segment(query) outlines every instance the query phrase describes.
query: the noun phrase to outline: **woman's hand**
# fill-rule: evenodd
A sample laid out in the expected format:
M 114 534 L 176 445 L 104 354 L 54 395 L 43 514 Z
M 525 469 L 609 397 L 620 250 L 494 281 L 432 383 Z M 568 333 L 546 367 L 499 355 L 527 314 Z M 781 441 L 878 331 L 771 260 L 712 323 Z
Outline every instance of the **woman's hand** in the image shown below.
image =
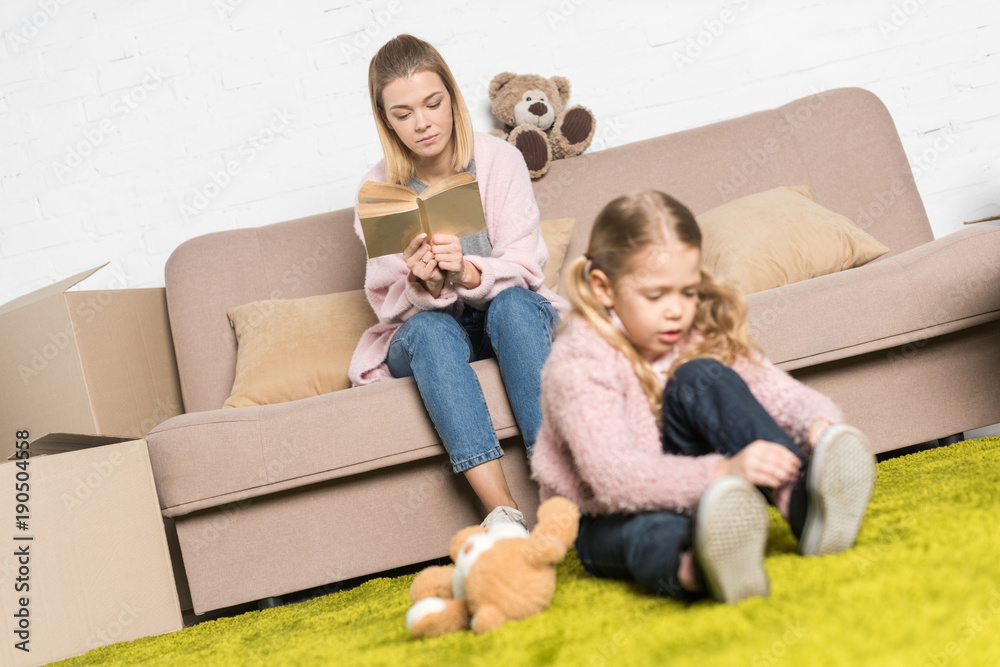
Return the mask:
M 450 274 L 452 283 L 469 289 L 477 287 L 481 281 L 481 273 L 477 267 L 470 262 L 465 262 L 459 237 L 452 235 L 438 234 L 431 239 L 431 250 L 439 268 Z
M 438 298 L 443 287 L 445 276 L 444 270 L 440 267 L 427 240 L 427 235 L 422 233 L 416 236 L 403 251 L 402 256 L 410 272 L 411 281 L 420 281 L 433 298 Z
M 797 476 L 800 466 L 800 459 L 788 449 L 776 443 L 756 439 L 737 454 L 720 462 L 713 472 L 713 479 L 726 475 L 733 475 L 741 477 L 755 486 L 759 486 L 775 488 Z

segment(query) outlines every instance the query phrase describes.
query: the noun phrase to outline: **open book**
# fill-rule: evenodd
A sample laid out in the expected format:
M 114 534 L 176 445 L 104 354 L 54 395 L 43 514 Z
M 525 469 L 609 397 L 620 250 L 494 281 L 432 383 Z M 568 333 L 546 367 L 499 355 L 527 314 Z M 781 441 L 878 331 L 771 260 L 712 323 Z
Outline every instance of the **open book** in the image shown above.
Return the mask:
M 412 239 L 422 232 L 432 236 L 436 234 L 450 234 L 461 237 L 487 229 L 478 183 L 469 172 L 462 172 L 431 185 L 419 194 L 406 186 L 367 181 L 360 188 L 357 208 L 369 258 L 402 252 Z

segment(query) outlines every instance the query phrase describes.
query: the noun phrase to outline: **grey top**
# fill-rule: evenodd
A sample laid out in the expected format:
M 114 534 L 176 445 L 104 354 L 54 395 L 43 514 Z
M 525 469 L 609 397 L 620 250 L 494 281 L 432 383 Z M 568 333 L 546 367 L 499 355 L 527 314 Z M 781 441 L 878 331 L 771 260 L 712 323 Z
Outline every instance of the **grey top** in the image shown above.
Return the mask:
M 464 256 L 473 256 L 490 257 L 492 253 L 492 245 L 485 230 L 459 238 Z M 414 175 L 406 185 L 418 194 L 421 193 L 429 186 Z M 470 161 L 466 171 L 476 177 L 475 162 L 474 156 Z

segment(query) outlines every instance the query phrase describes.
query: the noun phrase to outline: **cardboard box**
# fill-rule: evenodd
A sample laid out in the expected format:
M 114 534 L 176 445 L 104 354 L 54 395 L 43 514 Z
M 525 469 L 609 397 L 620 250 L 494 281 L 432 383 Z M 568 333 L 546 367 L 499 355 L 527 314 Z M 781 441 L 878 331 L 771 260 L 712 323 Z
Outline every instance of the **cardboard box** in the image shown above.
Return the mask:
M 182 629 L 183 625 L 145 440 L 136 440 L 53 455 L 33 457 L 0 465 L 0 665 L 31 666 L 78 655 L 99 646 Z M 18 491 L 17 483 L 27 484 L 27 491 Z
M 33 457 L 76 451 L 89 448 L 124 442 L 131 439 L 123 437 L 57 433 L 51 433 L 39 438 L 31 440 L 29 451 Z M 193 609 L 193 604 L 185 572 L 183 568 L 183 559 L 173 518 L 162 517 L 168 547 L 173 567 L 174 580 L 181 610 L 185 612 Z M 7 460 L 17 460 L 16 452 Z
M 97 267 L 13 300 L 0 307 L 0 461 L 13 453 L 13 432 L 27 429 L 33 437 L 54 433 L 96 434 L 140 438 L 160 422 L 183 412 L 182 402 L 163 288 L 90 291 L 66 291 L 102 267 Z

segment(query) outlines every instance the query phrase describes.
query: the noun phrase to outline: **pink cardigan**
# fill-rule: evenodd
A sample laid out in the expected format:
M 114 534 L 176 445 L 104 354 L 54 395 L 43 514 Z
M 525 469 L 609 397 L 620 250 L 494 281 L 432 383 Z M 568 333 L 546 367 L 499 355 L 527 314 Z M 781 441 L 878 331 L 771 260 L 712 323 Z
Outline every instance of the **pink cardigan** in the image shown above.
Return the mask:
M 568 312 L 568 303 L 543 285 L 544 269 L 549 254 L 539 228 L 539 214 L 526 165 L 520 152 L 509 143 L 493 136 L 476 133 L 474 151 L 477 179 L 479 183 L 487 227 L 487 235 L 493 248 L 491 257 L 466 256 L 466 260 L 472 262 L 482 273 L 480 286 L 470 289 L 447 285 L 436 299 L 421 286 L 406 279 L 409 273 L 401 253 L 369 259 L 366 268 L 365 288 L 367 297 L 380 322 L 364 333 L 353 355 L 348 372 L 352 385 L 356 386 L 392 379 L 385 362 L 392 337 L 401 324 L 417 313 L 426 310 L 437 310 L 458 314 L 465 302 L 476 308 L 484 308 L 500 292 L 509 287 L 529 288 L 547 298 L 561 315 Z M 385 166 L 382 160 L 364 176 L 362 180 L 385 181 Z M 357 213 L 355 209 L 355 232 L 364 241 Z
M 543 422 L 531 458 L 532 477 L 541 485 L 541 499 L 560 494 L 575 502 L 583 512 L 592 514 L 631 513 L 656 510 L 687 511 L 693 509 L 711 480 L 712 471 L 723 457 L 718 454 L 690 457 L 663 453 L 659 428 L 630 362 L 579 317 L 570 316 L 553 344 L 552 352 L 543 372 L 542 406 Z M 803 448 L 807 448 L 808 426 L 819 417 L 834 423 L 842 421 L 842 413 L 828 398 L 809 388 L 763 358 L 759 364 L 740 356 L 732 367 L 746 381 L 752 393 L 784 430 Z M 661 362 L 667 364 L 682 351 L 685 339 Z

